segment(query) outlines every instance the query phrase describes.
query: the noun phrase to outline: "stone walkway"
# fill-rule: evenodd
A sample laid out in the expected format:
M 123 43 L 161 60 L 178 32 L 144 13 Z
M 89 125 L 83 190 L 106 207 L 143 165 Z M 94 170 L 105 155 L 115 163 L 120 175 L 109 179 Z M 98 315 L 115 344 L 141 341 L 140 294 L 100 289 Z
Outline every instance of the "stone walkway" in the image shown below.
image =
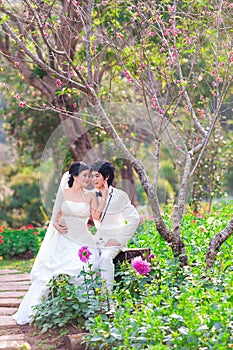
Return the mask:
M 15 313 L 20 303 L 22 297 L 24 296 L 30 285 L 30 281 L 29 274 L 23 274 L 16 270 L 1 270 L 0 273 L 0 350 L 4 349 L 5 350 L 20 350 L 25 342 L 24 335 L 21 331 L 21 329 L 12 318 L 11 315 Z

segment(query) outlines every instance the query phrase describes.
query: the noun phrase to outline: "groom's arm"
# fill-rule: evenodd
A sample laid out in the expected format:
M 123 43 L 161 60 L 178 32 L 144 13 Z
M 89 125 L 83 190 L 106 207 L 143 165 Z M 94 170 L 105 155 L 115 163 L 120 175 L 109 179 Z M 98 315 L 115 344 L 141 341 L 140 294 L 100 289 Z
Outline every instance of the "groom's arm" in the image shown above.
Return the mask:
M 122 191 L 119 193 L 119 197 L 118 199 L 119 203 L 119 207 L 125 220 L 125 223 L 119 231 L 118 236 L 114 238 L 119 242 L 121 246 L 126 246 L 129 240 L 134 234 L 138 226 L 140 219 L 140 217 L 135 207 L 132 205 L 130 200 L 126 192 Z M 108 241 L 107 244 L 109 243 Z
M 58 214 L 57 214 L 55 219 L 53 225 L 58 232 L 62 234 L 68 233 L 67 232 L 67 228 L 63 218 L 62 217 L 62 212 L 60 211 L 59 210 Z

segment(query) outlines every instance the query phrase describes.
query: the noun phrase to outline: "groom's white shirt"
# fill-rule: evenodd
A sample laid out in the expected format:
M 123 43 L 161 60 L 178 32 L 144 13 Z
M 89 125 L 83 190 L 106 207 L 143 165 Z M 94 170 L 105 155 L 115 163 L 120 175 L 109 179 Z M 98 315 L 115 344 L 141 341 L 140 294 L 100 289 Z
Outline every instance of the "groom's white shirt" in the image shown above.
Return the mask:
M 96 239 L 98 243 L 102 248 L 106 244 L 109 239 L 115 239 L 122 245 L 119 247 L 121 250 L 126 247 L 129 240 L 133 235 L 140 221 L 140 217 L 137 211 L 133 205 L 132 205 L 127 193 L 119 189 L 110 186 L 108 190 L 108 194 L 105 207 L 102 214 L 100 221 L 94 220 L 94 223 L 97 229 Z

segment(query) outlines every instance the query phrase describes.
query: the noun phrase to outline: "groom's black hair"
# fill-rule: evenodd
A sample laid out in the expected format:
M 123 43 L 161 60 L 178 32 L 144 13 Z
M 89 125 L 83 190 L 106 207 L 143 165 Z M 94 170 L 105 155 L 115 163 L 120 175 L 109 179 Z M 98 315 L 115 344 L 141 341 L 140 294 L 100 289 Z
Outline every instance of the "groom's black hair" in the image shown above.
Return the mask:
M 76 161 L 78 162 L 73 162 L 69 168 L 69 174 L 70 174 L 68 182 L 68 186 L 71 187 L 73 186 L 74 178 L 73 176 L 78 176 L 82 171 L 86 170 L 90 169 L 89 168 L 85 163 Z
M 105 180 L 108 176 L 107 182 L 109 187 L 111 185 L 112 185 L 114 179 L 115 173 L 114 175 L 115 169 L 115 168 L 112 163 L 108 161 L 104 161 L 98 160 L 92 164 L 90 168 L 90 172 L 95 171 L 99 172 L 103 177 Z

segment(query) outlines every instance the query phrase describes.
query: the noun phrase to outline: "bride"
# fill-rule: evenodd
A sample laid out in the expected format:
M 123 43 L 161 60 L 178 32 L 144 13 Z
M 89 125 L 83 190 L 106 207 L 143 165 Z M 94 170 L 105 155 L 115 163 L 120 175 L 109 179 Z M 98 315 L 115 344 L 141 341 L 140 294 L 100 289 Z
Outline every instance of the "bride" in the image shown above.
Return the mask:
M 51 278 L 60 274 L 67 274 L 71 276 L 76 276 L 75 283 L 81 284 L 83 281 L 77 281 L 77 277 L 82 269 L 86 267 L 86 263 L 81 261 L 78 256 L 78 252 L 81 247 L 87 246 L 91 254 L 89 260 L 93 270 L 97 270 L 99 257 L 93 236 L 87 227 L 87 223 L 90 216 L 97 217 L 99 216 L 98 202 L 96 196 L 93 192 L 85 190 L 90 181 L 90 172 L 87 164 L 76 162 L 70 166 L 69 171 L 63 175 L 57 194 L 50 223 L 44 239 L 36 258 L 30 274 L 32 283 L 28 291 L 24 297 L 16 313 L 12 316 L 18 325 L 22 325 L 31 322 L 31 317 L 33 314 L 33 306 L 40 304 L 42 295 L 46 295 L 47 288 L 46 286 Z M 61 225 L 63 221 L 65 225 Z

